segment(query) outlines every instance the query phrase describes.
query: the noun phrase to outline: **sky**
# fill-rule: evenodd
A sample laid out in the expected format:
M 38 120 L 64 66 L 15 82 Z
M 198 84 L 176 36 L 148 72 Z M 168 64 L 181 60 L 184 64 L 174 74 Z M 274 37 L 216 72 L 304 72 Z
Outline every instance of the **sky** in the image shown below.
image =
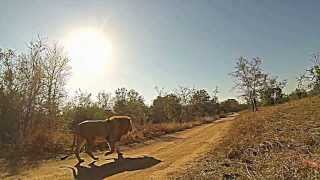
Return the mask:
M 94 29 L 99 32 L 94 42 L 104 39 L 111 48 L 106 49 L 112 53 L 90 57 L 83 55 L 84 47 L 90 49 L 92 43 L 68 53 L 71 57 L 72 74 L 67 83 L 67 89 L 71 92 L 80 89 L 94 94 L 103 90 L 111 92 L 120 87 L 133 88 L 143 95 L 148 103 L 157 96 L 155 86 L 169 90 L 182 86 L 188 87 L 203 88 L 211 93 L 217 85 L 220 91 L 219 95 L 220 99 L 235 98 L 239 94 L 231 89 L 234 85 L 229 73 L 233 71 L 237 58 L 244 56 L 250 58 L 259 56 L 263 59 L 263 66 L 267 72 L 288 80 L 287 93 L 296 87 L 296 77 L 303 72 L 306 67 L 310 66 L 311 54 L 320 51 L 320 10 L 320 1 L 316 0 L 248 0 L 244 1 L 234 0 L 100 0 L 79 0 L 75 1 L 67 0 L 57 0 L 53 1 L 45 0 L 0 0 L 0 48 L 10 48 L 20 52 L 25 51 L 28 42 L 36 39 L 38 35 L 62 46 L 66 46 L 67 39 L 74 39 L 81 35 L 82 29 Z M 80 41 L 74 40 L 76 44 Z

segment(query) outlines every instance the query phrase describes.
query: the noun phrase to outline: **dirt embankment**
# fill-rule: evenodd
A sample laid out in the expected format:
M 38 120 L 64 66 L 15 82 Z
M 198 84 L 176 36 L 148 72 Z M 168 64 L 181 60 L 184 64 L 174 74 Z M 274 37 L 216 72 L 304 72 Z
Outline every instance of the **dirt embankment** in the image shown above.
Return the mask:
M 232 179 L 320 179 L 320 96 L 316 97 L 309 97 L 299 100 L 275 106 L 260 108 L 258 112 L 252 113 L 253 112 L 243 113 L 234 120 L 229 132 L 223 139 L 220 145 L 213 149 L 207 154 L 205 159 L 201 159 L 197 162 L 194 162 L 193 167 L 180 174 L 181 179 L 222 179 L 220 178 Z

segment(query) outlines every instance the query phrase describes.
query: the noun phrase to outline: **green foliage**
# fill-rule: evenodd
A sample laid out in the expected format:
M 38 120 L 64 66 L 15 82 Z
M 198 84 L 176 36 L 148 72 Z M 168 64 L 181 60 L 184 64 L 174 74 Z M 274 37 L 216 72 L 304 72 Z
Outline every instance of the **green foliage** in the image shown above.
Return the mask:
M 234 79 L 235 83 L 235 88 L 236 88 L 242 93 L 241 96 L 242 97 L 252 106 L 252 111 L 256 111 L 257 109 L 259 95 L 259 91 L 262 87 L 268 75 L 264 73 L 262 67 L 262 61 L 259 57 L 255 58 L 251 58 L 253 59 L 251 61 L 243 57 L 240 57 L 237 62 L 236 64 L 235 71 L 230 74 Z
M 219 110 L 219 105 L 217 101 L 217 96 L 211 97 L 208 92 L 204 89 L 199 89 L 199 90 L 192 88 L 181 87 L 173 93 L 165 95 L 161 94 L 153 101 L 153 105 L 151 107 L 151 113 L 150 117 L 152 121 L 156 123 L 163 122 L 173 121 L 180 122 L 190 121 L 200 117 L 213 116 L 218 114 Z
M 191 101 L 191 102 L 193 114 L 195 117 L 212 116 L 218 113 L 218 103 L 217 105 L 216 100 L 214 97 L 211 101 L 211 98 L 209 94 L 206 90 L 202 89 L 196 91 L 195 92 L 192 96 Z
M 180 103 L 180 98 L 173 94 L 169 94 L 162 97 L 163 96 L 158 96 L 153 102 L 153 104 L 151 108 L 151 118 L 152 122 L 156 123 L 174 121 L 179 121 L 180 119 L 181 112 L 182 108 L 182 106 Z
M 18 115 L 16 112 L 18 107 L 16 103 L 19 99 L 19 95 L 16 92 L 14 81 L 15 68 L 14 59 L 16 58 L 16 54 L 11 50 L 6 50 L 0 49 L 0 142 L 6 142 L 13 143 L 17 139 L 18 119 Z
M 308 96 L 308 94 L 306 90 L 305 89 L 301 89 L 297 88 L 295 90 L 288 95 L 289 100 L 294 100 L 301 99 Z
M 112 98 L 110 93 L 107 93 L 103 91 L 101 92 L 99 92 L 97 96 L 97 101 L 98 99 L 97 103 L 100 108 L 104 109 L 104 111 L 108 112 L 112 111 Z
M 55 128 L 57 120 L 59 120 L 59 117 L 62 100 L 65 95 L 65 81 L 68 76 L 70 67 L 68 66 L 69 60 L 60 48 L 55 45 L 52 46 L 39 40 L 30 43 L 27 53 L 18 54 L 12 50 L 6 50 L 0 49 L 0 124 L 1 128 L 0 135 L 0 141 L 5 142 L 3 143 L 22 142 L 28 136 L 32 136 L 32 128 L 39 123 L 45 124 L 48 128 Z
M 273 78 L 267 78 L 264 83 L 259 92 L 260 94 L 261 104 L 264 105 L 273 105 L 281 103 L 285 101 L 284 93 L 283 92 L 283 88 L 286 86 L 287 82 L 285 81 L 279 81 L 278 82 L 277 77 Z
M 145 105 L 143 97 L 136 91 L 132 89 L 128 91 L 126 88 L 120 88 L 115 91 L 114 105 L 113 109 L 116 114 L 125 115 L 132 117 L 134 122 L 139 124 L 142 125 L 146 122 L 148 115 L 148 107 Z
M 245 104 L 240 104 L 237 100 L 233 99 L 228 99 L 220 103 L 220 111 L 223 111 L 225 113 L 234 112 L 238 112 L 242 110 L 246 109 L 249 107 Z
M 105 111 L 105 109 L 99 106 L 99 103 L 93 102 L 91 93 L 82 92 L 80 89 L 78 92 L 77 90 L 75 97 L 69 102 L 67 104 L 63 109 L 63 118 L 65 121 L 69 126 L 69 128 L 73 128 L 75 124 L 79 123 L 85 120 L 90 120 L 105 119 L 113 114 L 112 113 L 111 111 Z
M 320 93 L 320 53 L 315 53 L 312 57 L 312 65 L 310 68 L 306 69 L 305 73 L 298 79 L 299 85 L 305 89 L 309 90 L 310 95 L 319 95 Z

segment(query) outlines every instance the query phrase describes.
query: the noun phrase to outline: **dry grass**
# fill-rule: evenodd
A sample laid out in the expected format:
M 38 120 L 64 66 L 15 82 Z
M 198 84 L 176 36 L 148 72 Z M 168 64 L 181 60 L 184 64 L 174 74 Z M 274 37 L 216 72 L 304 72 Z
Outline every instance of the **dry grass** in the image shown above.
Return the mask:
M 138 128 L 139 129 L 132 134 L 131 134 L 122 138 L 120 144 L 124 145 L 125 144 L 129 144 L 133 143 L 142 142 L 153 138 L 162 136 L 163 135 L 172 133 L 180 131 L 194 127 L 206 123 L 210 123 L 206 121 L 193 121 L 191 122 L 180 123 L 174 122 L 165 123 L 153 124 L 147 124 Z
M 180 176 L 180 178 L 187 179 L 193 178 L 206 179 L 216 179 L 220 178 L 233 179 L 239 178 L 240 179 L 320 179 L 320 97 L 313 97 L 291 102 L 282 105 L 264 108 L 256 113 L 244 113 L 234 121 L 233 126 L 227 136 L 218 148 L 214 149 L 198 162 L 194 164 L 194 168 L 189 169 L 185 174 Z

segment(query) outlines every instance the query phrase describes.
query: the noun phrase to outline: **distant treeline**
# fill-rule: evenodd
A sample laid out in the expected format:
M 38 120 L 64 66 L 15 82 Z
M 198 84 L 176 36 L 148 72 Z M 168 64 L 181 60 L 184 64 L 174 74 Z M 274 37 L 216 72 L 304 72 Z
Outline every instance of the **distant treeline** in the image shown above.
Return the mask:
M 53 132 L 58 131 L 72 131 L 74 124 L 84 120 L 95 119 L 105 119 L 113 115 L 128 115 L 132 117 L 136 126 L 142 126 L 147 123 L 179 122 L 178 123 L 191 121 L 197 118 L 208 116 L 214 117 L 220 114 L 245 109 L 246 105 L 239 104 L 236 100 L 232 99 L 219 103 L 216 94 L 210 96 L 208 92 L 204 89 L 199 89 L 180 87 L 169 93 L 162 90 L 157 89 L 159 94 L 150 106 L 146 105 L 143 96 L 133 89 L 120 88 L 116 90 L 114 94 L 103 92 L 98 93 L 94 98 L 91 93 L 78 90 L 73 97 L 68 97 L 65 87 L 67 79 L 70 75 L 70 60 L 60 47 L 39 40 L 29 44 L 27 52 L 23 53 L 19 53 L 10 49 L 0 49 L 0 144 L 20 144 L 38 142 L 35 138 L 40 134 L 45 131 Z
M 271 78 L 263 72 L 260 66 L 262 61 L 257 58 L 250 62 L 244 58 L 240 58 L 237 64 L 236 71 L 232 73 L 236 83 L 236 87 L 243 92 L 242 96 L 246 103 L 242 104 L 233 98 L 220 102 L 217 97 L 218 89 L 212 90 L 212 94 L 204 89 L 180 87 L 169 92 L 165 92 L 156 88 L 158 95 L 152 102 L 150 106 L 145 104 L 143 96 L 134 89 L 119 88 L 113 94 L 102 91 L 94 98 L 90 92 L 77 91 L 74 96 L 68 98 L 68 93 L 65 88 L 66 82 L 70 74 L 70 60 L 60 47 L 43 42 L 39 40 L 29 44 L 27 52 L 19 53 L 10 49 L 0 49 L 0 144 L 26 144 L 39 143 L 37 139 L 43 137 L 43 133 L 68 132 L 72 131 L 74 124 L 89 119 L 104 119 L 114 115 L 127 115 L 132 117 L 136 126 L 141 127 L 146 124 L 155 123 L 174 122 L 181 123 L 200 119 L 204 117 L 214 117 L 231 112 L 236 112 L 247 109 L 250 105 L 255 108 L 259 105 L 271 105 L 285 102 L 291 99 L 298 99 L 311 94 L 317 94 L 319 90 L 320 71 L 317 60 L 309 73 L 312 77 L 303 76 L 300 80 L 309 78 L 309 90 L 300 86 L 288 96 L 283 92 L 286 82 Z

